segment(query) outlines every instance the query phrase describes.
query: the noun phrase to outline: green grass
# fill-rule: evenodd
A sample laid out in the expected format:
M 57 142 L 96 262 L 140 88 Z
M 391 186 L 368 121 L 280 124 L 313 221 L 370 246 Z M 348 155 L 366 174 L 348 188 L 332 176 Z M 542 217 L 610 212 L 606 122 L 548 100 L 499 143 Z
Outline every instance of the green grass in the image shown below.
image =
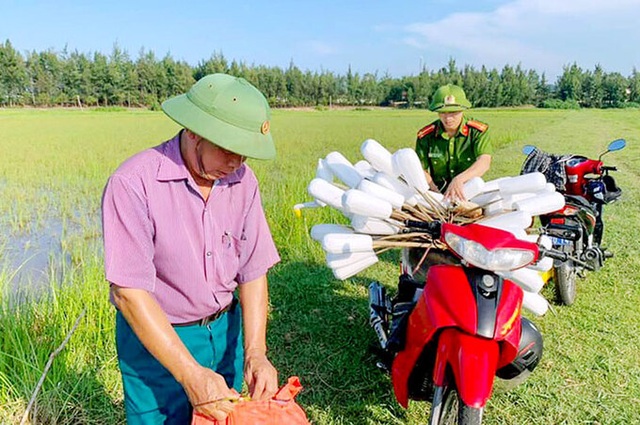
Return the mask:
M 8 266 L 0 267 L 0 423 L 18 423 L 50 353 L 61 343 L 83 307 L 88 312 L 64 351 L 56 358 L 37 400 L 37 424 L 124 424 L 121 386 L 114 349 L 113 314 L 101 269 L 99 207 L 104 182 L 117 165 L 131 154 L 171 137 L 178 127 L 161 113 L 145 111 L 0 110 L 2 164 L 0 171 L 0 257 L 14 238 L 46 233 L 52 223 L 61 225 L 60 249 L 67 260 L 61 280 L 53 272 L 46 292 L 18 304 L 11 300 L 10 276 L 14 271 Z M 335 149 L 354 162 L 360 159 L 359 146 L 367 138 L 374 138 L 393 151 L 402 147 L 413 147 L 416 131 L 435 117 L 430 112 L 382 110 L 354 111 L 274 111 L 272 127 L 278 148 L 278 159 L 268 162 L 250 161 L 261 182 L 263 201 L 282 261 L 269 275 L 272 307 L 268 339 L 271 357 L 283 380 L 289 375 L 299 375 L 306 390 L 297 398 L 314 424 L 425 424 L 429 403 L 412 403 L 406 411 L 395 402 L 389 378 L 378 371 L 367 348 L 376 338 L 368 323 L 366 285 L 375 278 L 392 287 L 398 273 L 397 252 L 386 252 L 379 263 L 346 282 L 336 281 L 324 263 L 322 250 L 307 234 L 314 224 L 341 220 L 337 213 L 324 209 L 306 210 L 299 220 L 292 212 L 293 204 L 310 200 L 305 187 L 314 175 L 317 160 Z M 472 116 L 490 123 L 495 147 L 494 162 L 488 178 L 517 174 L 524 157 L 519 151 L 525 143 L 558 153 L 572 151 L 591 156 L 599 154 L 613 138 L 625 137 L 629 146 L 623 151 L 606 156 L 607 163 L 618 166 L 617 180 L 624 191 L 623 200 L 605 209 L 606 242 L 617 255 L 600 271 L 579 282 L 577 303 L 570 307 L 555 306 L 544 318 L 534 318 L 546 338 L 543 361 L 526 383 L 509 392 L 497 391 L 486 408 L 486 424 L 623 424 L 640 423 L 640 327 L 638 319 L 640 260 L 636 235 L 640 208 L 640 191 L 635 185 L 640 176 L 639 121 L 637 111 L 601 111 L 499 110 L 479 109 Z M 552 287 L 543 292 L 553 299 Z

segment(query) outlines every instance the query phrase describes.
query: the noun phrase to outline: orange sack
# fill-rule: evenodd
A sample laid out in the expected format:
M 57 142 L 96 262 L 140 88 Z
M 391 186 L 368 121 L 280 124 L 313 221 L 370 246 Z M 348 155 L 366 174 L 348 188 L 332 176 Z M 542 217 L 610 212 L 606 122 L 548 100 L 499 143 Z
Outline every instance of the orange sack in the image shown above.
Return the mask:
M 298 378 L 299 377 L 290 377 L 287 384 L 280 388 L 273 398 L 269 400 L 255 401 L 243 401 L 238 403 L 235 408 L 223 422 L 194 413 L 191 425 L 306 425 L 310 425 L 305 413 L 299 405 L 295 402 L 294 397 L 303 389 Z

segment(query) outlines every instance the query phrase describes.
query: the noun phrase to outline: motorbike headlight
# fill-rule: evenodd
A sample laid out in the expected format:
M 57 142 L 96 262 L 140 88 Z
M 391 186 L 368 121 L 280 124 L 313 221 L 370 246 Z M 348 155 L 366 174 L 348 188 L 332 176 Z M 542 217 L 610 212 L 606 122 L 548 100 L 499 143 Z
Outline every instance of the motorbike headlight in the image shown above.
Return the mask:
M 505 271 L 514 270 L 526 266 L 535 260 L 535 252 L 525 249 L 502 247 L 489 250 L 479 243 L 461 236 L 452 232 L 445 232 L 444 239 L 448 246 L 459 256 L 471 265 L 487 270 L 498 271 Z

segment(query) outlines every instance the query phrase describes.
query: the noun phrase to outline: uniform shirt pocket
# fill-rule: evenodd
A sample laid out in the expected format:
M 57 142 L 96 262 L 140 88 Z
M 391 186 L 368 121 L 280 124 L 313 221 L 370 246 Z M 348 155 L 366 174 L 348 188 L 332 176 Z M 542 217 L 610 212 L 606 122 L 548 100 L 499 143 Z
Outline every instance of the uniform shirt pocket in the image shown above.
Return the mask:
M 459 170 L 456 171 L 459 173 L 464 171 L 470 167 L 476 160 L 476 156 L 472 148 L 471 143 L 464 143 L 463 147 L 458 155 L 458 166 Z
M 462 170 L 460 171 L 463 171 L 467 169 L 475 162 L 475 158 L 474 158 L 470 155 L 465 153 L 460 159 L 460 165 Z

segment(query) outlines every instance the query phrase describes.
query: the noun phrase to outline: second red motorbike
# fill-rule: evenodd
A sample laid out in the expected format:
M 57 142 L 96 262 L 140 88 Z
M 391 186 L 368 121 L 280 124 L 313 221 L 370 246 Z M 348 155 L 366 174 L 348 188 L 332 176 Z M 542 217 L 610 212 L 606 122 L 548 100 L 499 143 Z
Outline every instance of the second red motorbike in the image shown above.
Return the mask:
M 546 153 L 530 145 L 524 147 L 523 152 L 528 155 L 522 167 L 522 173 L 541 172 L 556 186 L 556 190 L 565 196 L 565 206 L 561 210 L 540 216 L 545 231 L 552 239 L 554 247 L 572 257 L 572 260 L 554 264 L 554 278 L 559 300 L 566 305 L 574 304 L 577 292 L 576 285 L 577 277 L 582 275 L 585 270 L 596 271 L 602 267 L 605 260 L 614 255 L 602 245 L 604 230 L 603 207 L 619 199 L 622 192 L 609 172 L 618 170 L 615 166 L 604 165 L 602 158 L 607 153 L 623 149 L 626 145 L 625 139 L 617 139 L 609 144 L 607 150 L 600 154 L 597 160 L 579 155 L 557 155 Z

